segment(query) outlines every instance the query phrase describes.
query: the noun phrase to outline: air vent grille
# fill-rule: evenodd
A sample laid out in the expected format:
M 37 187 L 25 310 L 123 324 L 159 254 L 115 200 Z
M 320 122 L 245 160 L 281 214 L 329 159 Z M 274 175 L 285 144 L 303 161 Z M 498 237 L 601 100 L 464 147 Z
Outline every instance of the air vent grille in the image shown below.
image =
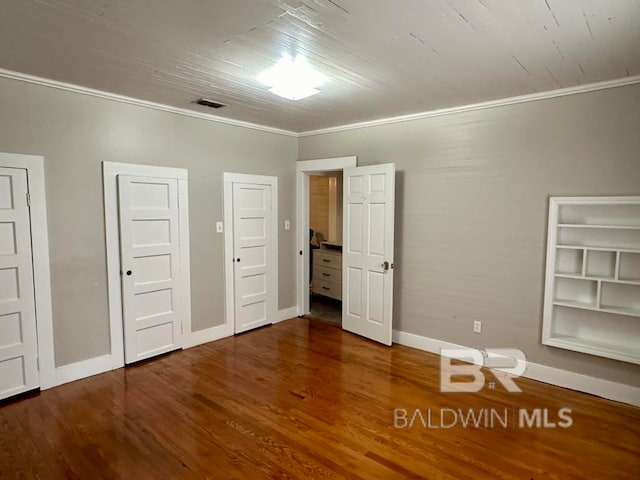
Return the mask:
M 194 101 L 193 103 L 212 108 L 217 109 L 221 108 L 226 106 L 227 105 L 204 98 L 200 98 L 200 99 Z

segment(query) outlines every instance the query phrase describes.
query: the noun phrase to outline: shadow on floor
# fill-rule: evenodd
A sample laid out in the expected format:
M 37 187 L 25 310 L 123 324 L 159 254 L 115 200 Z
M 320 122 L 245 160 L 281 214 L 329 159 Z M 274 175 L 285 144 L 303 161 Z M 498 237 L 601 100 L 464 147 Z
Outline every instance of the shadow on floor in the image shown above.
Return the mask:
M 342 302 L 338 300 L 333 299 L 319 295 L 312 295 L 310 299 L 310 310 L 311 316 L 334 324 L 341 325 L 342 323 Z

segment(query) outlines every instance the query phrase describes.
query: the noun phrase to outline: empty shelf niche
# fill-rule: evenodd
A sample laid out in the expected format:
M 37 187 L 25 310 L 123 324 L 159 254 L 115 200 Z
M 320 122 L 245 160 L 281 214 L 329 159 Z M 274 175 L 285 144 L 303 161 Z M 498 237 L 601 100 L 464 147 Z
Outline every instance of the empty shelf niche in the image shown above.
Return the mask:
M 640 283 L 640 253 L 624 252 L 620 252 L 619 280 L 636 282 Z
M 601 309 L 605 310 L 640 316 L 640 285 L 632 285 L 617 283 L 602 282 Z M 640 323 L 640 318 L 636 318 L 637 322 Z
M 584 250 L 580 249 L 558 249 L 556 256 L 556 264 L 555 271 L 560 274 L 575 275 L 582 276 Z
M 554 306 L 554 328 L 551 337 L 546 344 L 571 350 L 620 360 L 635 363 L 640 363 L 640 329 L 637 317 L 619 315 L 587 310 L 581 310 L 560 306 Z
M 640 228 L 636 229 L 598 228 L 578 228 L 571 226 L 564 226 L 560 225 L 558 228 L 558 245 L 596 247 L 610 248 L 615 249 L 636 249 L 640 250 Z
M 597 304 L 597 282 L 592 280 L 587 280 L 568 278 L 557 278 L 555 284 L 555 289 L 554 302 L 571 305 L 596 308 Z
M 606 204 L 586 203 L 584 204 L 565 204 L 560 207 L 558 223 L 562 224 L 592 226 L 635 227 L 640 228 L 640 204 L 636 203 L 617 204 L 613 203 Z
M 591 277 L 613 279 L 615 275 L 616 259 L 616 252 L 612 251 L 586 250 L 586 258 L 585 277 Z

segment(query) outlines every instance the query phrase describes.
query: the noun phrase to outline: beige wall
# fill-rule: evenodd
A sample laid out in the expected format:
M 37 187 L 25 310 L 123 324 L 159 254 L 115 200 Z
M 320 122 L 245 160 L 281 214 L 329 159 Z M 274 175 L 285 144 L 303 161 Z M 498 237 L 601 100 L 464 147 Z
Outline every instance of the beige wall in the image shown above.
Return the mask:
M 279 176 L 279 309 L 289 308 L 295 304 L 295 172 L 293 161 L 301 159 L 357 155 L 359 165 L 395 162 L 399 170 L 397 181 L 396 279 L 394 328 L 434 338 L 472 346 L 511 346 L 523 348 L 531 361 L 628 384 L 640 385 L 640 372 L 637 366 L 540 345 L 547 202 L 549 195 L 599 195 L 640 194 L 640 85 L 547 100 L 298 139 L 200 120 L 12 80 L 0 79 L 0 151 L 43 155 L 45 159 L 53 292 L 54 328 L 57 366 L 108 353 L 109 347 L 101 166 L 103 160 L 189 168 L 190 180 L 191 266 L 193 330 L 223 324 L 223 236 L 215 233 L 215 221 L 222 220 L 222 171 Z M 472 319 L 483 320 L 483 335 L 472 334 Z M 281 229 L 284 219 L 292 220 L 291 231 Z
M 295 220 L 295 161 L 297 157 L 297 142 L 295 138 L 231 126 L 11 80 L 0 79 L 0 151 L 44 155 L 52 276 L 54 329 L 56 362 L 58 366 L 108 353 L 109 345 L 101 161 L 110 161 L 180 167 L 189 169 L 191 276 L 193 331 L 224 323 L 223 235 L 215 233 L 215 221 L 222 221 L 222 171 L 277 175 L 279 183 L 279 309 L 295 305 L 295 228 L 284 232 L 282 220 Z
M 299 142 L 300 159 L 358 155 L 358 165 L 396 162 L 397 172 L 396 280 L 394 314 L 394 329 L 469 346 L 523 348 L 530 361 L 632 385 L 640 385 L 640 366 L 540 345 L 548 197 L 554 195 L 640 195 L 640 84 L 596 92 L 388 125 L 301 138 Z M 471 333 L 474 318 L 483 321 L 483 334 Z

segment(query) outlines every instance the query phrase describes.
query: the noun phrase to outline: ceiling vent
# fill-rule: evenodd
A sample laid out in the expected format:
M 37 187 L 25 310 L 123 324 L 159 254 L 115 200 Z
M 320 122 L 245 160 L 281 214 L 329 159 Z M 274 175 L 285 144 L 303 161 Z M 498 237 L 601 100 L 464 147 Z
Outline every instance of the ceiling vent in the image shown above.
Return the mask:
M 199 99 L 194 101 L 193 103 L 212 108 L 217 109 L 227 106 L 225 104 L 219 103 L 205 98 L 201 98 Z

